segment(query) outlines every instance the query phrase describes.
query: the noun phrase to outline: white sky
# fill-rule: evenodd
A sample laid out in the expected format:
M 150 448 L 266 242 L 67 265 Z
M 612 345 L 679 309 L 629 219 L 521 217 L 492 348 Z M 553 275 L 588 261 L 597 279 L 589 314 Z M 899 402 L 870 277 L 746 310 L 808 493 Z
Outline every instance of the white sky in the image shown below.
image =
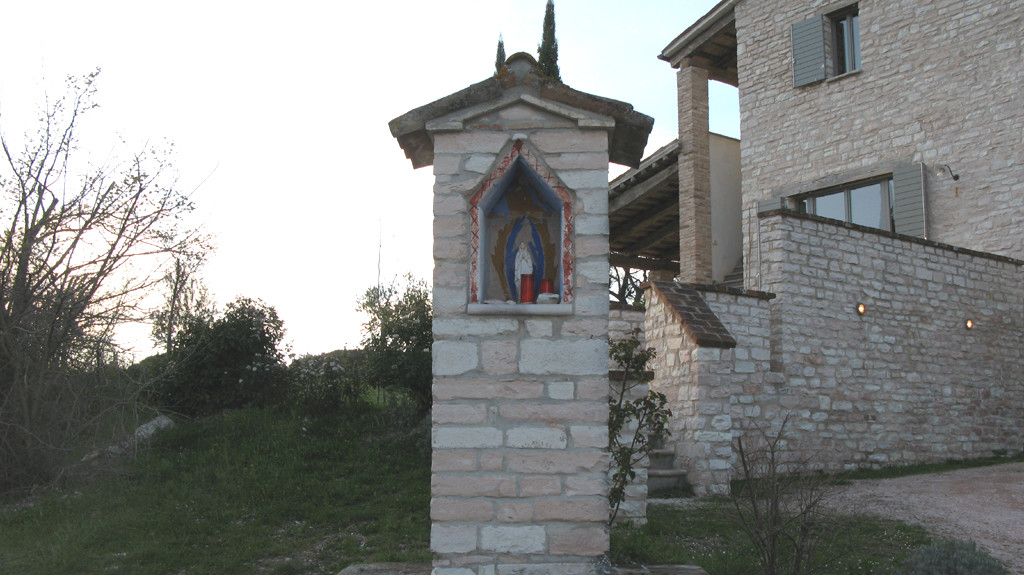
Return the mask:
M 193 195 L 204 230 L 215 237 L 216 250 L 204 271 L 205 282 L 221 305 L 241 294 L 275 306 L 288 331 L 287 339 L 296 353 L 317 353 L 360 345 L 362 317 L 354 310 L 358 297 L 379 278 L 385 282 L 409 272 L 429 282 L 431 275 L 431 167 L 414 170 L 386 126 L 392 118 L 491 76 L 499 33 L 503 35 L 507 54 L 522 51 L 537 55 L 546 0 L 318 1 L 56 1 L 6 2 L 0 27 L 0 129 L 16 149 L 47 94 L 62 94 L 63 78 L 101 68 L 98 98 L 101 108 L 86 116 L 80 146 L 100 158 L 109 156 L 114 136 L 127 140 L 122 158 L 149 142 L 173 141 L 179 186 Z M 716 4 L 719 0 L 556 0 L 556 27 L 562 80 L 577 90 L 628 102 L 656 120 L 647 154 L 676 136 L 675 72 L 656 55 L 681 32 Z M 735 89 L 711 83 L 711 130 L 738 138 L 739 124 Z M 133 343 L 143 356 L 149 352 L 148 329 L 139 329 Z

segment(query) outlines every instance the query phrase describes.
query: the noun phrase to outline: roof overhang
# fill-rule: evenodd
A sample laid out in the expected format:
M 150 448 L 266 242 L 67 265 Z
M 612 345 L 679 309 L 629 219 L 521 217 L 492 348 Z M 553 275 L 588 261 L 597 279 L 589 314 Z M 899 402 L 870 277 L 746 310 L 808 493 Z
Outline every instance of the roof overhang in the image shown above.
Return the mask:
M 644 160 L 638 168 L 626 172 L 610 183 L 609 198 L 609 222 L 610 262 L 613 266 L 652 270 L 663 270 L 679 274 L 679 202 L 678 179 L 678 141 L 673 141 Z
M 738 87 L 737 46 L 734 8 L 741 0 L 723 0 L 664 48 L 659 58 L 668 62 L 675 68 L 681 67 L 683 63 L 708 70 L 708 78 Z

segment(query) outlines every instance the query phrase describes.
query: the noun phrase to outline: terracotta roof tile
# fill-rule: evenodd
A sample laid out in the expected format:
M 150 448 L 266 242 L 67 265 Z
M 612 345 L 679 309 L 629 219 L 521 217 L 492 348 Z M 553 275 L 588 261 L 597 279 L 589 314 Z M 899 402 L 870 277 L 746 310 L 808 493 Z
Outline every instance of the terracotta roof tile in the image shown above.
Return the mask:
M 653 281 L 649 284 L 665 300 L 669 307 L 680 320 L 686 333 L 701 347 L 732 348 L 736 347 L 736 341 L 709 306 L 697 289 L 672 282 Z

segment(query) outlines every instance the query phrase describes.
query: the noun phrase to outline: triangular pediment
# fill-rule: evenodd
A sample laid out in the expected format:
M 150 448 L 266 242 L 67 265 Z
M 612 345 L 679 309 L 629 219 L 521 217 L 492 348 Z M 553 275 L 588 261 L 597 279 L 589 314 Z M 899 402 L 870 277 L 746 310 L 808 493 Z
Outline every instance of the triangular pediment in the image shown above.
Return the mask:
M 426 127 L 427 132 L 448 131 L 459 131 L 471 128 L 475 125 L 501 125 L 508 128 L 515 127 L 506 124 L 527 123 L 538 120 L 554 120 L 563 122 L 568 127 L 614 130 L 615 119 L 597 115 L 562 103 L 546 100 L 530 94 L 521 94 L 507 94 L 496 100 L 470 107 L 427 122 Z

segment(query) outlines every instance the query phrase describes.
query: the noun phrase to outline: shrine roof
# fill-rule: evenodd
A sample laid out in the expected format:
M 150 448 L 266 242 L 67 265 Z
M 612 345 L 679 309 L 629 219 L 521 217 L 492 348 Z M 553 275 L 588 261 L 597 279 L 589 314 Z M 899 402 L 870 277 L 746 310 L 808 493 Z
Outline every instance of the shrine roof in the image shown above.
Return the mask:
M 614 126 L 610 125 L 609 161 L 636 168 L 640 163 L 654 121 L 651 117 L 636 111 L 631 104 L 578 91 L 539 72 L 536 61 L 527 53 L 517 53 L 509 57 L 500 73 L 423 106 L 413 109 L 389 122 L 390 130 L 415 168 L 432 165 L 434 154 L 430 122 L 469 108 L 500 100 L 513 93 L 529 94 L 537 98 L 614 120 Z

